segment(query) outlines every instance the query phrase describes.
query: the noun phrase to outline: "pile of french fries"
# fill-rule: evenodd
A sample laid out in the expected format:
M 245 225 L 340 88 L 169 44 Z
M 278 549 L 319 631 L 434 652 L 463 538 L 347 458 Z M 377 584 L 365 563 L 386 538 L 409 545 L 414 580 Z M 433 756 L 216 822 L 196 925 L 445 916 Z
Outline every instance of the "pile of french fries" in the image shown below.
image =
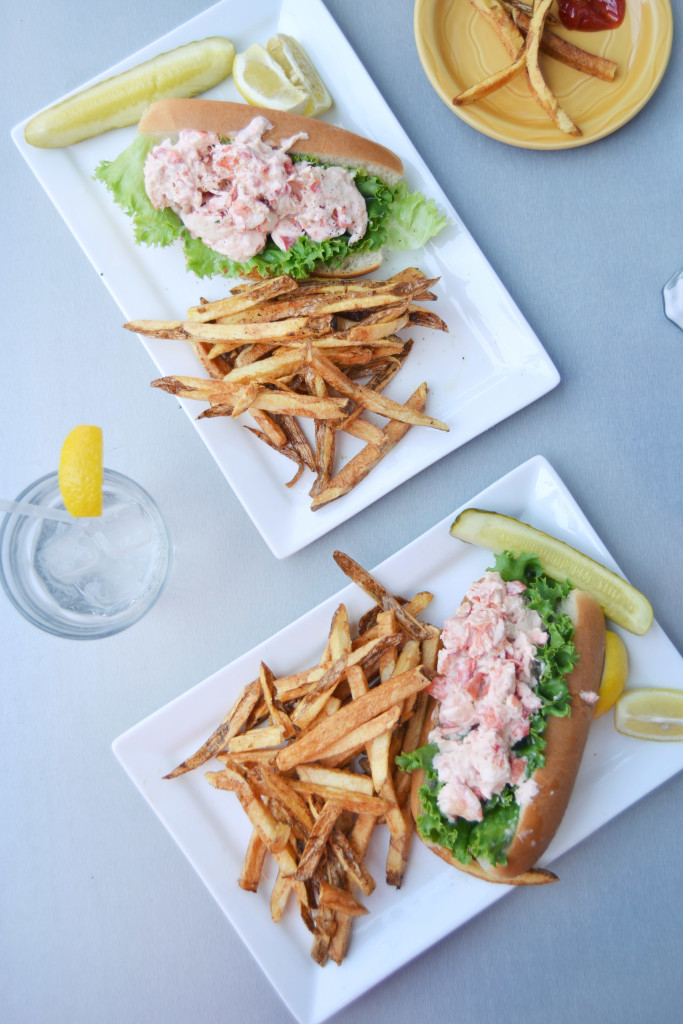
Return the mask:
M 512 60 L 510 64 L 457 95 L 453 100 L 454 105 L 464 105 L 483 98 L 508 83 L 520 73 L 525 72 L 533 95 L 554 125 L 566 134 L 578 136 L 582 134 L 581 129 L 562 107 L 546 82 L 539 63 L 539 56 L 542 52 L 581 72 L 606 81 L 613 81 L 617 70 L 615 62 L 585 51 L 548 29 L 547 22 L 553 17 L 550 12 L 553 0 L 533 0 L 532 5 L 519 0 L 470 0 L 471 4 L 495 31 Z
M 184 321 L 131 320 L 125 328 L 155 338 L 188 339 L 209 378 L 166 376 L 151 384 L 179 397 L 210 403 L 200 417 L 237 416 L 249 411 L 256 425 L 249 428 L 258 438 L 293 461 L 298 468 L 287 486 L 293 486 L 306 467 L 314 473 L 311 509 L 317 509 L 352 490 L 415 424 L 448 431 L 448 425 L 425 414 L 427 385 L 424 381 L 403 404 L 392 400 L 382 393 L 406 360 L 413 341 L 400 339 L 397 332 L 413 325 L 448 331 L 443 320 L 420 304 L 436 298 L 431 289 L 438 279 L 429 279 L 420 271 L 410 267 L 385 281 L 323 278 L 297 281 L 287 276 L 236 285 L 228 297 L 191 308 Z M 335 469 L 336 432 L 343 431 L 362 441 L 364 446 L 343 467 Z M 299 417 L 315 424 L 311 442 L 304 433 Z M 365 417 L 366 411 L 387 419 L 383 428 Z
M 262 662 L 257 677 L 244 687 L 233 707 L 204 744 L 165 777 L 176 778 L 216 757 L 223 769 L 204 773 L 211 786 L 234 793 L 253 827 L 238 882 L 244 890 L 257 892 L 267 855 L 277 863 L 277 875 L 269 897 L 272 920 L 280 921 L 290 895 L 312 937 L 311 956 L 322 966 L 330 959 L 340 964 L 348 950 L 353 919 L 368 912 L 362 901 L 377 886 L 364 861 L 376 826 L 386 824 L 389 839 L 386 866 L 386 884 L 401 887 L 414 828 L 410 808 L 410 776 L 395 767 L 396 754 L 417 748 L 429 700 L 425 690 L 436 669 L 440 633 L 437 627 L 417 620 L 434 595 L 422 591 L 408 600 L 394 596 L 350 557 L 338 551 L 333 555 L 341 570 L 374 600 L 353 630 L 343 603 L 334 612 L 327 639 L 317 664 L 291 675 L 278 677 Z

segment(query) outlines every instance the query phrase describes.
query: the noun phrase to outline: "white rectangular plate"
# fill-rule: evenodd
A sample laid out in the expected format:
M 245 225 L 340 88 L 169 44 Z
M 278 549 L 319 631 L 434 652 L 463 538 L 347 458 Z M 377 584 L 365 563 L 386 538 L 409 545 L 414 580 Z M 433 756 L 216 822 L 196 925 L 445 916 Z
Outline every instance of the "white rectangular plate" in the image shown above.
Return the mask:
M 408 186 L 433 198 L 449 218 L 449 227 L 423 250 L 387 258 L 381 272 L 382 277 L 414 264 L 431 277 L 440 277 L 434 309 L 450 327 L 450 334 L 415 329 L 413 352 L 386 394 L 403 402 L 424 379 L 430 387 L 427 412 L 449 424 L 449 432 L 417 427 L 349 494 L 314 513 L 310 511 L 310 472 L 290 489 L 284 486 L 294 473 L 293 463 L 265 446 L 238 422 L 224 418 L 195 421 L 202 404 L 188 401 L 182 403 L 241 503 L 276 557 L 285 557 L 314 541 L 421 470 L 551 390 L 560 380 L 556 369 L 321 2 L 309 0 L 302 18 L 302 5 L 294 0 L 262 0 L 257 5 L 225 0 L 98 77 L 103 78 L 184 43 L 211 35 L 229 35 L 238 52 L 280 30 L 299 38 L 326 79 L 335 104 L 324 118 L 385 144 L 403 158 Z M 153 249 L 135 246 L 130 222 L 91 175 L 101 160 L 115 158 L 133 139 L 136 128 L 120 129 L 62 150 L 37 150 L 24 142 L 24 121 L 12 131 L 14 141 L 94 266 L 127 319 L 177 319 L 203 295 L 211 300 L 227 293 L 225 281 L 202 281 L 187 273 L 179 248 Z M 193 354 L 183 342 L 141 339 L 161 375 L 206 375 Z M 216 99 L 240 100 L 231 77 L 206 95 Z M 338 447 L 338 467 L 359 449 L 359 441 L 343 436 Z M 122 330 L 120 343 L 123 352 L 132 339 Z
M 315 664 L 326 640 L 331 616 L 340 602 L 346 603 L 352 622 L 369 606 L 369 599 L 352 584 L 295 622 L 116 739 L 113 749 L 121 764 L 187 856 L 294 1016 L 303 1024 L 320 1023 L 511 890 L 454 871 L 419 843 L 413 842 L 407 874 L 399 893 L 383 884 L 387 830 L 376 829 L 368 864 L 379 885 L 371 897 L 363 900 L 371 913 L 356 922 L 349 954 L 339 969 L 320 968 L 310 957 L 310 936 L 293 908 L 277 926 L 270 920 L 269 893 L 274 876 L 271 870 L 257 894 L 242 892 L 236 883 L 250 828 L 234 796 L 214 790 L 204 779 L 202 769 L 170 781 L 161 777 L 198 748 L 228 711 L 244 684 L 256 677 L 262 659 L 277 674 L 287 674 Z M 683 744 L 647 743 L 617 734 L 610 714 L 594 722 L 572 799 L 555 839 L 540 863 L 546 865 L 683 768 Z M 373 570 L 388 590 L 406 596 L 427 588 L 435 594 L 427 613 L 430 621 L 439 624 L 454 611 L 466 589 L 492 562 L 491 553 L 450 538 L 449 530 L 455 512 Z M 534 457 L 473 498 L 469 505 L 510 514 L 565 540 L 613 569 L 617 566 L 550 465 L 541 457 Z M 663 678 L 671 688 L 683 688 L 683 660 L 656 622 L 643 638 L 619 631 L 628 647 L 632 686 L 656 685 Z M 399 929 L 402 943 L 394 942 Z

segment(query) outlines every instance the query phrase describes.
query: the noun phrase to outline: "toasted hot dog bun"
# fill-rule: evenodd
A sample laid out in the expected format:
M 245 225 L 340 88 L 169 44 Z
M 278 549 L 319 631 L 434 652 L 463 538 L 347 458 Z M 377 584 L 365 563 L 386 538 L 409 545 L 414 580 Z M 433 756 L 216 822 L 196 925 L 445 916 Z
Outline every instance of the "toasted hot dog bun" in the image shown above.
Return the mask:
M 164 99 L 151 104 L 139 123 L 138 131 L 164 138 L 172 138 L 184 129 L 210 132 L 222 138 L 231 139 L 257 116 L 264 116 L 274 127 L 262 136 L 266 142 L 279 145 L 282 140 L 302 132 L 307 133 L 307 139 L 298 141 L 288 149 L 290 153 L 310 156 L 329 164 L 362 170 L 378 177 L 388 184 L 394 184 L 404 175 L 402 162 L 391 150 L 361 136 L 316 119 L 242 103 L 193 99 Z M 356 276 L 376 271 L 382 263 L 381 251 L 349 255 L 342 265 L 329 272 L 325 267 L 315 269 L 318 276 Z
M 308 137 L 294 144 L 288 151 L 296 154 L 313 156 L 326 163 L 357 169 L 376 175 L 389 184 L 394 184 L 404 175 L 402 161 L 388 148 L 341 128 L 316 119 L 241 103 L 193 99 L 166 99 L 152 103 L 138 124 L 138 131 L 166 137 L 174 135 L 184 129 L 192 129 L 214 133 L 223 138 L 231 138 L 258 116 L 264 116 L 274 127 L 263 136 L 267 143 L 279 145 L 280 141 L 304 131 Z
M 546 727 L 545 765 L 531 776 L 538 786 L 538 792 L 534 799 L 520 810 L 516 834 L 507 850 L 507 864 L 494 866 L 474 861 L 464 865 L 445 848 L 422 840 L 436 854 L 454 867 L 488 881 L 511 884 L 542 884 L 557 879 L 552 872 L 534 867 L 553 839 L 567 807 L 578 771 L 595 707 L 580 695 L 587 693 L 598 693 L 602 674 L 605 646 L 605 622 L 602 610 L 593 597 L 579 590 L 572 590 L 561 607 L 571 617 L 575 630 L 573 640 L 578 658 L 575 668 L 566 678 L 571 700 L 571 716 L 563 718 L 549 716 Z M 411 792 L 411 810 L 416 822 L 422 811 L 418 790 L 424 781 L 424 773 L 420 770 L 413 772 Z M 438 703 L 433 697 L 419 744 L 425 744 L 438 719 Z

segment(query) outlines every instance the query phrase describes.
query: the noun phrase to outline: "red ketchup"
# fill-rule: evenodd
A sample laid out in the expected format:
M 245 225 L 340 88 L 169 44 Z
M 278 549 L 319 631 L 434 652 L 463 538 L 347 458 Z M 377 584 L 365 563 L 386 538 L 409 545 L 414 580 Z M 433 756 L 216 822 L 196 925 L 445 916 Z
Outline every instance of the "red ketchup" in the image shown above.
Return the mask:
M 625 14 L 625 0 L 558 0 L 558 12 L 560 21 L 564 27 L 571 30 L 586 31 L 599 31 L 617 28 L 623 21 Z

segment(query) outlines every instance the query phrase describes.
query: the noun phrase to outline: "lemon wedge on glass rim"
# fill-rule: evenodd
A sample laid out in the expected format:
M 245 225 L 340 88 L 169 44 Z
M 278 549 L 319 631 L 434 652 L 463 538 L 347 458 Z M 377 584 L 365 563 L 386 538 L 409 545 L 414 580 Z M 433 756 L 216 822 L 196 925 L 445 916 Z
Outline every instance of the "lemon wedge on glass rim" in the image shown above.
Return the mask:
M 35 116 L 25 127 L 25 139 L 31 145 L 42 148 L 56 148 L 70 145 L 112 129 L 136 124 L 149 105 L 156 100 L 174 97 L 190 97 L 212 88 L 228 76 L 232 69 L 235 52 L 233 42 L 223 37 L 214 36 L 186 44 L 175 49 L 158 55 L 143 63 L 80 91 Z
M 309 94 L 291 82 L 284 70 L 262 45 L 255 43 L 243 52 L 236 55 L 233 65 L 233 80 L 238 91 L 249 104 L 283 111 L 296 114 L 303 114 L 309 102 Z
M 269 54 L 282 68 L 292 84 L 307 93 L 309 100 L 303 112 L 305 116 L 313 117 L 331 107 L 332 99 L 316 68 L 302 45 L 292 36 L 278 32 L 267 41 L 266 48 Z
M 626 691 L 617 702 L 615 706 L 614 721 L 617 731 L 627 736 L 644 739 L 662 741 L 683 741 L 683 691 L 660 688 L 644 688 Z
M 89 425 L 80 425 L 73 428 L 67 436 L 62 446 L 59 463 L 58 479 L 61 495 L 66 509 L 73 517 L 96 517 L 102 515 L 103 491 L 103 444 L 102 431 L 100 427 Z

